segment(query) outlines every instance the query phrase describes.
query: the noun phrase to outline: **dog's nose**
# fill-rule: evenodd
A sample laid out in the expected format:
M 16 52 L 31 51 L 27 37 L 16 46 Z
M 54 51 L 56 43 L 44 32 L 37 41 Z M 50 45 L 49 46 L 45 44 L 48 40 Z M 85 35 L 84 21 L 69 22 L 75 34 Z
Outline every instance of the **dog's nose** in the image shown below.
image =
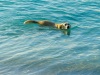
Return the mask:
M 68 24 L 67 29 L 71 28 L 70 27 L 70 24 Z

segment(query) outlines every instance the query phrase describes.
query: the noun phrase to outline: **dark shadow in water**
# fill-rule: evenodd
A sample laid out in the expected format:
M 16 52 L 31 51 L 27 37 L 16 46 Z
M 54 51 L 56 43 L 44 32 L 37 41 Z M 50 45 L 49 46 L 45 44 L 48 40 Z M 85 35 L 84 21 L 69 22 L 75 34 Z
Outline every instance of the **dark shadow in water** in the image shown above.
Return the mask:
M 70 35 L 71 33 L 71 29 L 60 29 L 61 32 L 65 35 Z M 37 30 L 43 30 L 41 31 L 46 30 L 54 30 L 58 31 L 58 29 L 50 28 L 44 28 L 42 27 Z
M 53 30 L 59 31 L 57 30 L 60 30 L 52 27 L 48 27 L 40 26 L 37 28 L 37 24 L 35 27 L 35 25 L 33 26 L 32 24 L 32 28 L 33 28 L 33 27 L 38 29 L 40 31 Z M 60 29 L 61 32 L 65 35 L 70 35 L 71 33 L 71 28 L 67 29 Z M 27 26 L 28 26 L 28 25 L 27 24 Z M 30 25 L 29 26 L 30 28 Z M 32 29 L 32 30 L 33 30 L 34 29 Z
M 71 29 L 66 29 L 68 30 L 61 30 L 61 32 L 65 35 L 70 35 L 71 31 Z

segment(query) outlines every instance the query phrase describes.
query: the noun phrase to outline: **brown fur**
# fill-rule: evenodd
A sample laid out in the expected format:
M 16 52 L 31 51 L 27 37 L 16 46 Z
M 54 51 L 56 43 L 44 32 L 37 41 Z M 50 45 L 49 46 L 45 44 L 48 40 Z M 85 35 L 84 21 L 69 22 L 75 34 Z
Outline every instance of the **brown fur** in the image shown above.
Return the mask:
M 36 21 L 32 20 L 28 20 L 24 22 L 24 24 L 28 24 L 33 23 L 39 24 L 41 26 L 49 26 L 56 27 L 58 29 L 65 29 L 66 28 L 64 24 L 66 23 L 57 24 L 49 21 L 43 20 L 45 21 Z

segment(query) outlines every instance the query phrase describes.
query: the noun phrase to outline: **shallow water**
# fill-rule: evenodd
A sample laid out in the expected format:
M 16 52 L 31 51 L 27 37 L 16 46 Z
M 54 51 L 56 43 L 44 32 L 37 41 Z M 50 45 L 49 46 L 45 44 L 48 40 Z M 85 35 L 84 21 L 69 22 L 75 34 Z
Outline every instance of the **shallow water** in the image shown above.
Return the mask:
M 98 0 L 95 1 L 91 0 L 77 0 L 73 1 L 73 0 L 68 1 L 64 0 L 35 0 L 10 0 L 12 1 L 6 0 L 0 0 L 0 75 L 99 75 L 100 73 L 100 1 Z M 64 34 L 59 30 L 48 28 L 40 27 L 35 24 L 28 25 L 24 25 L 23 22 L 26 20 L 31 20 L 48 20 L 59 23 L 64 22 L 69 22 L 71 25 L 71 31 L 70 35 L 66 35 Z

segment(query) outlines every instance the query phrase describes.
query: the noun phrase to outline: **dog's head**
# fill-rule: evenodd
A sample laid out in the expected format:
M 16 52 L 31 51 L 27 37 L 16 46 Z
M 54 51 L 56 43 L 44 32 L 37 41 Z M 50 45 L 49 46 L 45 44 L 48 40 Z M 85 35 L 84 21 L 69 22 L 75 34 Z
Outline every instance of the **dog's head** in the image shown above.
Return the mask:
M 62 23 L 60 27 L 60 29 L 69 29 L 71 27 L 69 23 Z

